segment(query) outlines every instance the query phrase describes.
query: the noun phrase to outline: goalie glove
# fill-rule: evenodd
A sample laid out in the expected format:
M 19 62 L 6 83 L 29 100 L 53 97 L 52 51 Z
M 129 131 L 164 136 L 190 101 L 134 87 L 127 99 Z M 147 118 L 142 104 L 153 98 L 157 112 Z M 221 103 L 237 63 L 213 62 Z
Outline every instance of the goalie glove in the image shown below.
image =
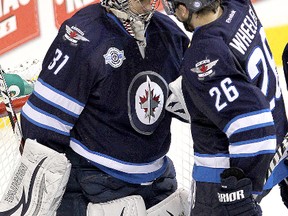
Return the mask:
M 260 207 L 257 203 L 252 196 L 252 183 L 250 179 L 246 177 L 241 169 L 237 168 L 230 168 L 225 170 L 220 174 L 221 180 L 221 187 L 218 193 L 219 202 L 223 204 L 227 211 L 230 216 L 261 216 L 262 212 Z
M 182 91 L 182 76 L 179 76 L 177 79 L 169 84 L 169 89 L 170 89 L 172 93 L 171 94 L 168 98 L 165 107 L 165 109 L 170 112 L 179 117 L 182 121 L 190 123 L 190 116 L 187 108 L 186 105 Z

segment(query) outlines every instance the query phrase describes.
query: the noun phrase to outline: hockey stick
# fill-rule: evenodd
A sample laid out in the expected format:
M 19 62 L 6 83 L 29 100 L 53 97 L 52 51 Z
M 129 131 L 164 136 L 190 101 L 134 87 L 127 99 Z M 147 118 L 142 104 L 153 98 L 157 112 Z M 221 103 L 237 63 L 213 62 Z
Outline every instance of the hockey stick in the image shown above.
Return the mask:
M 284 154 L 288 149 L 288 133 L 287 133 L 284 138 L 282 142 L 282 145 L 279 145 L 274 156 L 271 161 L 269 165 L 269 167 L 267 171 L 266 178 L 265 176 L 264 184 L 266 183 L 268 179 L 271 175 L 275 168 L 278 164 L 284 155 Z
M 13 108 L 11 96 L 9 90 L 9 89 L 5 80 L 4 74 L 4 72 L 0 64 L 0 91 L 2 95 L 5 106 L 13 131 L 16 136 L 16 137 L 19 142 L 20 146 L 19 145 L 19 150 L 21 154 L 23 153 L 24 143 L 24 141 L 22 137 L 22 133 L 20 125 L 16 114 Z
M 288 149 L 288 133 L 287 133 L 284 138 L 282 142 L 282 145 L 279 145 L 273 157 L 270 162 L 269 167 L 266 174 L 263 185 L 265 185 L 275 168 L 279 163 L 281 160 L 281 159 L 285 160 L 283 157 Z M 253 196 L 259 203 L 263 197 L 260 195 L 256 195 L 256 194 Z M 288 184 L 288 183 L 285 179 L 287 186 Z M 266 195 L 265 193 L 264 197 Z M 261 197 L 260 199 L 258 198 Z M 287 158 L 287 155 L 286 156 Z

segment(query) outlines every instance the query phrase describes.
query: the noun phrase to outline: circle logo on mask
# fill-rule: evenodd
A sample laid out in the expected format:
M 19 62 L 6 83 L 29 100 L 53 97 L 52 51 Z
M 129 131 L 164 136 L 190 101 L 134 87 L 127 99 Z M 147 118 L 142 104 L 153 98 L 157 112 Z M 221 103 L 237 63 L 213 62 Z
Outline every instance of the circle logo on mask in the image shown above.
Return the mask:
M 153 133 L 164 116 L 165 110 L 165 102 L 167 98 L 168 94 L 168 86 L 165 80 L 158 74 L 154 72 L 150 71 L 145 71 L 135 76 L 131 83 L 129 87 L 128 94 L 128 104 L 129 116 L 130 122 L 133 128 L 139 133 L 148 135 Z
M 194 1 L 193 6 L 194 8 L 198 9 L 202 6 L 202 2 L 200 1 Z

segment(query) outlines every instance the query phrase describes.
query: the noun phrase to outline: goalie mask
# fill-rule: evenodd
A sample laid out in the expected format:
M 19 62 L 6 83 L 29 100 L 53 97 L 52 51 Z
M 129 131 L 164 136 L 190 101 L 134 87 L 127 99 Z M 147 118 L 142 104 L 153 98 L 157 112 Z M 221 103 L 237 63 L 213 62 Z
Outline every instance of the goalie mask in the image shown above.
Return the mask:
M 162 0 L 162 3 L 164 7 L 165 12 L 169 15 L 174 15 L 176 9 L 179 4 L 184 4 L 190 12 L 190 13 L 194 13 L 200 11 L 200 10 L 214 2 L 216 0 Z
M 101 0 L 101 5 L 109 9 L 112 8 L 124 13 L 127 14 L 127 18 L 131 21 L 141 21 L 144 25 L 148 24 L 153 14 L 157 8 L 159 4 L 159 0 L 149 0 L 150 2 L 150 6 L 148 10 L 148 8 L 144 6 L 145 5 L 141 2 L 148 1 L 147 0 Z M 132 1 L 138 2 L 142 7 L 142 13 L 138 13 L 133 6 Z

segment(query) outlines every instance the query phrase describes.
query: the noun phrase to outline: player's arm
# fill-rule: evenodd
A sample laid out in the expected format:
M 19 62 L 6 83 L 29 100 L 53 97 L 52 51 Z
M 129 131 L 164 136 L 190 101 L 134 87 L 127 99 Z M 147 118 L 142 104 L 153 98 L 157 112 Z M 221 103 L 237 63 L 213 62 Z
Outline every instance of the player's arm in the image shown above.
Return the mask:
M 218 170 L 222 170 L 225 174 L 218 179 L 220 184 L 222 179 L 232 180 L 231 184 L 235 184 L 236 189 L 232 187 L 228 188 L 231 192 L 231 197 L 236 190 L 245 190 L 246 185 L 239 184 L 234 179 L 229 177 L 230 172 L 224 172 L 227 168 L 226 163 L 230 167 L 241 168 L 247 180 L 245 184 L 250 185 L 251 189 L 246 198 L 253 194 L 261 193 L 263 189 L 264 179 L 271 159 L 275 153 L 276 145 L 275 127 L 270 107 L 264 95 L 259 88 L 252 84 L 247 75 L 241 73 L 238 68 L 225 44 L 221 44 L 221 41 L 215 41 L 208 54 L 204 52 L 202 58 L 199 55 L 191 67 L 191 70 L 184 75 L 187 77 L 185 84 L 187 86 L 186 81 L 192 86 L 190 91 L 188 86 L 187 88 L 189 93 L 197 105 L 199 110 L 222 131 L 225 142 L 223 145 L 229 144 L 227 151 L 221 151 L 217 150 L 221 157 L 212 153 L 210 158 L 215 157 L 219 163 Z M 204 41 L 199 43 L 197 48 L 200 50 L 206 50 L 207 45 Z M 207 155 L 200 155 L 202 161 Z M 233 206 L 238 209 L 238 204 Z M 246 203 L 248 207 L 252 203 Z M 200 65 L 203 61 L 205 65 Z M 238 211 L 242 210 L 239 207 Z
M 251 179 L 254 193 L 260 193 L 263 189 L 264 179 L 270 163 L 271 159 L 275 153 L 276 146 L 277 142 L 276 137 L 276 131 L 269 103 L 260 88 L 256 87 L 249 78 L 247 74 L 242 73 L 227 47 L 219 42 L 215 42 L 214 47 L 210 52 L 209 57 L 212 63 L 214 61 L 215 65 L 211 67 L 211 71 L 215 71 L 215 75 L 204 77 L 204 80 L 199 79 L 196 83 L 202 89 L 196 97 L 201 98 L 198 100 L 206 100 L 200 110 L 203 111 L 226 136 L 229 142 L 229 154 L 230 166 L 241 168 L 246 176 Z
M 33 91 L 28 101 L 23 107 L 21 114 L 21 121 L 24 138 L 38 139 L 37 141 L 58 151 L 62 151 L 61 146 L 69 146 L 70 136 L 70 132 L 79 116 L 83 110 L 95 81 L 95 77 L 90 70 L 88 61 L 89 53 L 84 53 L 86 49 L 87 41 L 80 41 L 75 45 L 69 39 L 69 30 L 66 26 L 74 26 L 66 22 L 62 26 L 57 36 L 48 51 L 43 61 L 42 70 L 36 83 Z

